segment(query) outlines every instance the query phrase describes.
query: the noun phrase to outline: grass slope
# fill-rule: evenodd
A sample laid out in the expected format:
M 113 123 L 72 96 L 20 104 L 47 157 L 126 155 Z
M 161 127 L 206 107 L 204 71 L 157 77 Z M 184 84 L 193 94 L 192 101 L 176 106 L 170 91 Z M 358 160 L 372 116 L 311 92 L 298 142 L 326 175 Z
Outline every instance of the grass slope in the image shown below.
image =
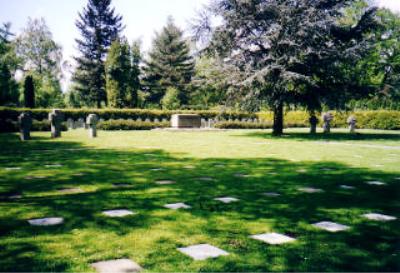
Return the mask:
M 369 212 L 377 212 L 399 217 L 400 137 L 398 132 L 376 131 L 364 131 L 359 135 L 349 135 L 339 129 L 329 136 L 309 136 L 303 129 L 292 129 L 282 138 L 273 138 L 268 131 L 175 132 L 158 131 L 134 132 L 99 132 L 99 138 L 91 140 L 83 129 L 64 133 L 62 139 L 51 140 L 48 133 L 34 133 L 32 141 L 21 143 L 16 134 L 0 134 L 0 271 L 93 271 L 89 263 L 107 259 L 130 258 L 149 271 L 400 271 L 399 254 L 400 220 L 383 223 L 366 220 L 360 215 Z M 227 251 L 230 255 L 204 261 L 195 261 L 177 251 L 176 247 L 183 247 L 200 243 L 208 243 Z M 296 237 L 297 241 L 289 244 L 273 246 L 251 239 L 250 235 L 275 231 Z M 313 228 L 310 224 L 325 220 L 332 221 L 351 226 L 349 231 L 330 233 Z M 65 217 L 65 224 L 53 227 L 32 227 L 25 220 L 50 216 Z M 109 218 L 100 214 L 103 210 L 128 208 L 138 213 L 124 218 Z M 167 210 L 162 205 L 183 201 L 193 207 L 189 210 Z M 323 193 L 310 194 L 299 192 L 297 187 L 311 186 L 324 189 Z M 212 199 L 221 196 L 239 197 L 240 202 L 225 204 Z M 155 180 L 170 179 L 178 183 L 171 185 L 156 185 Z M 57 190 L 67 188 L 80 188 L 82 192 L 68 194 Z M 386 182 L 386 186 L 366 185 L 371 179 Z M 261 192 L 280 192 L 280 197 L 265 197 Z M 353 191 L 341 189 L 342 184 L 358 187 Z M 122 188 L 114 187 L 115 182 L 132 185 Z M 8 199 L 13 194 L 23 194 L 21 199 Z M 202 181 L 200 177 L 213 177 L 215 181 Z M 63 166 L 46 166 L 59 163 Z M 250 175 L 241 178 L 237 174 Z

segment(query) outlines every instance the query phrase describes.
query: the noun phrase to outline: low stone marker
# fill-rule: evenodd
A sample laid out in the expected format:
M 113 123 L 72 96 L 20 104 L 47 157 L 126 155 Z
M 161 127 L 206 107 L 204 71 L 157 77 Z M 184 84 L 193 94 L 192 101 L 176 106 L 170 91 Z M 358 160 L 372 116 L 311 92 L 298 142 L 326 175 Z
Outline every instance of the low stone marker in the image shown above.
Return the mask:
M 392 221 L 397 219 L 397 217 L 376 213 L 366 213 L 368 214 L 363 214 L 362 216 L 370 220 L 379 221 Z
M 296 239 L 293 238 L 282 234 L 274 233 L 264 233 L 266 234 L 262 234 L 254 235 L 250 236 L 251 238 L 262 241 L 269 244 L 274 245 L 287 243 L 295 241 Z
M 62 224 L 64 221 L 64 219 L 60 217 L 49 217 L 51 218 L 46 218 L 34 219 L 28 220 L 29 224 L 35 226 L 50 226 Z
M 200 128 L 201 126 L 201 118 L 199 115 L 193 114 L 176 114 L 171 116 L 171 127 L 176 128 Z
M 183 248 L 178 248 L 178 251 L 193 258 L 195 260 L 204 260 L 210 258 L 215 258 L 221 256 L 225 256 L 229 255 L 229 253 L 225 251 L 211 245 L 207 244 L 198 244 L 200 245 L 195 245 Z
M 129 215 L 133 215 L 136 214 L 136 213 L 126 209 L 120 209 L 116 210 L 111 210 L 103 211 L 102 214 L 107 216 L 110 217 L 124 217 Z
M 92 263 L 91 265 L 97 272 L 102 273 L 112 273 L 110 272 L 117 273 L 136 273 L 141 271 L 142 269 L 138 264 L 133 261 L 129 259 L 115 259 L 117 260 L 99 261 L 101 262 Z
M 29 113 L 22 113 L 18 118 L 20 129 L 20 139 L 23 141 L 29 140 L 30 138 L 30 132 L 32 124 L 32 119 Z
M 224 203 L 228 203 L 235 202 L 239 201 L 239 199 L 232 197 L 222 197 L 218 198 L 214 198 L 214 200 L 219 201 Z
M 313 226 L 318 228 L 321 229 L 331 232 L 335 232 L 342 231 L 349 229 L 350 227 L 348 226 L 336 223 L 327 221 L 322 221 L 324 222 L 321 222 L 313 224 Z
M 328 113 L 324 113 L 322 117 L 323 123 L 323 132 L 326 133 L 330 133 L 331 126 L 330 123 L 333 119 L 333 117 L 332 113 L 326 112 Z
M 356 125 L 356 121 L 357 121 L 355 117 L 354 116 L 350 116 L 347 120 L 347 122 L 349 125 L 350 134 L 351 133 L 355 133 Z
M 188 209 L 192 207 L 188 205 L 187 205 L 184 203 L 175 203 L 173 204 L 167 204 L 163 206 L 166 208 L 175 210 L 180 209 Z
M 300 187 L 302 188 L 298 188 L 298 192 L 299 191 L 307 193 L 320 193 L 325 192 L 322 189 L 310 187 Z
M 318 122 L 318 118 L 314 115 L 312 115 L 309 120 L 310 124 L 310 132 L 311 134 L 315 134 L 316 132 Z
M 97 130 L 96 126 L 98 121 L 98 118 L 96 114 L 89 114 L 86 120 L 86 124 L 88 125 L 89 129 L 89 137 L 93 138 L 97 137 Z
M 56 138 L 61 137 L 61 124 L 63 120 L 63 115 L 60 109 L 53 109 L 53 111 L 49 113 L 49 115 L 48 117 L 51 124 L 51 136 L 52 138 Z

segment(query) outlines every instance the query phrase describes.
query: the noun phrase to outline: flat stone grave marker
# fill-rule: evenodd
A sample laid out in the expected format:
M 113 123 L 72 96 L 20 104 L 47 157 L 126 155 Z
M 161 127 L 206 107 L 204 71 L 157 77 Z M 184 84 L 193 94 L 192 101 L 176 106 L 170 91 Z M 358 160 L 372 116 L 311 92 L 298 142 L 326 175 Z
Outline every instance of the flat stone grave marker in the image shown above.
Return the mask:
M 302 188 L 298 188 L 298 192 L 299 191 L 307 193 L 321 193 L 325 191 L 323 190 L 318 188 L 308 187 L 300 187 Z
M 60 164 L 48 164 L 44 166 L 47 168 L 58 168 L 63 166 Z
M 362 216 L 370 220 L 379 221 L 392 221 L 397 219 L 397 217 L 387 215 L 376 213 L 366 213 L 368 214 L 363 214 Z
M 340 185 L 340 188 L 343 189 L 348 190 L 352 190 L 356 188 L 354 186 L 344 185 Z
M 298 169 L 297 172 L 300 173 L 307 173 L 307 170 L 305 169 Z
M 349 229 L 351 227 L 344 225 L 328 221 L 324 221 L 317 223 L 313 224 L 313 226 L 318 228 L 321 229 L 331 232 L 335 232 L 342 231 Z
M 85 192 L 80 188 L 62 188 L 64 189 L 59 189 L 58 192 L 61 193 L 80 193 Z
M 50 226 L 62 224 L 64 221 L 64 219 L 60 217 L 48 217 L 50 218 L 46 218 L 34 219 L 28 220 L 29 224 L 33 226 Z
M 261 194 L 268 197 L 277 197 L 281 195 L 281 194 L 274 192 L 265 192 Z
M 279 244 L 283 244 L 295 241 L 296 239 L 293 238 L 282 234 L 274 233 L 263 233 L 265 234 L 252 235 L 251 238 L 265 242 L 269 244 L 275 245 Z
M 182 168 L 189 169 L 195 169 L 195 166 L 191 165 L 186 165 Z
M 166 185 L 175 184 L 176 182 L 172 180 L 159 180 L 155 182 L 156 184 L 161 185 Z
M 215 258 L 221 256 L 225 256 L 229 255 L 229 253 L 223 250 L 208 244 L 199 244 L 197 245 L 193 245 L 188 247 L 182 248 L 178 248 L 178 252 L 179 251 L 184 254 L 189 256 L 195 260 L 205 260 L 209 258 Z
M 237 173 L 233 175 L 236 177 L 241 178 L 247 178 L 251 176 L 251 175 L 241 173 Z
M 161 168 L 154 168 L 150 169 L 150 171 L 162 171 L 165 169 Z
M 122 188 L 130 187 L 132 186 L 131 184 L 123 183 L 113 183 L 113 185 L 112 183 L 113 187 Z
M 140 272 L 142 269 L 138 264 L 133 261 L 129 259 L 115 259 L 117 260 L 102 261 L 94 263 L 91 264 L 92 267 L 96 269 L 97 272 L 102 273 L 133 273 Z
M 202 181 L 214 181 L 215 179 L 211 177 L 199 177 L 198 179 Z
M 224 203 L 228 203 L 235 202 L 239 201 L 239 199 L 232 197 L 222 197 L 218 198 L 214 198 L 214 200 L 220 201 Z
M 11 200 L 20 199 L 22 198 L 22 194 L 13 194 L 15 195 L 11 195 L 7 198 Z
M 370 185 L 374 185 L 381 186 L 386 185 L 386 183 L 381 181 L 367 181 L 366 183 Z
M 23 168 L 19 167 L 8 167 L 4 169 L 7 171 L 11 171 L 20 170 Z
M 172 204 L 167 204 L 163 206 L 166 208 L 175 210 L 180 209 L 188 209 L 192 207 L 188 205 L 187 205 L 184 203 L 174 203 Z
M 136 213 L 126 209 L 120 209 L 116 210 L 107 210 L 102 212 L 102 214 L 107 216 L 110 217 L 124 217 L 129 215 L 133 215 L 136 214 Z

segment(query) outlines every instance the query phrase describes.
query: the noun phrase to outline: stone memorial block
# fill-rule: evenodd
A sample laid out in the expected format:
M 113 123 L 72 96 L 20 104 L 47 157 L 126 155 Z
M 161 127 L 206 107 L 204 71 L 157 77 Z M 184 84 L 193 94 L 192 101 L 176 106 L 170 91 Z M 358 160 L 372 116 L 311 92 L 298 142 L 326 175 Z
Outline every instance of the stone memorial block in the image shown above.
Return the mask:
M 354 116 L 350 116 L 347 120 L 347 122 L 349 125 L 349 127 L 350 133 L 354 133 L 356 128 L 356 121 L 357 121 L 355 117 Z
M 330 124 L 333 119 L 333 114 L 328 112 L 322 115 L 323 125 L 323 132 L 326 133 L 330 133 L 331 125 L 332 124 Z
M 96 114 L 89 114 L 86 120 L 86 124 L 88 125 L 89 129 L 89 137 L 93 138 L 97 137 L 97 130 L 96 126 L 98 121 L 98 118 Z
M 49 120 L 51 124 L 51 136 L 52 138 L 56 138 L 61 137 L 61 133 L 63 117 L 61 110 L 57 109 L 53 109 L 52 112 L 49 113 Z
M 200 128 L 201 126 L 201 118 L 199 115 L 193 114 L 173 114 L 171 118 L 171 126 L 174 128 Z
M 29 140 L 30 138 L 30 132 L 32 124 L 32 119 L 29 113 L 22 113 L 18 118 L 20 129 L 20 138 L 22 141 Z

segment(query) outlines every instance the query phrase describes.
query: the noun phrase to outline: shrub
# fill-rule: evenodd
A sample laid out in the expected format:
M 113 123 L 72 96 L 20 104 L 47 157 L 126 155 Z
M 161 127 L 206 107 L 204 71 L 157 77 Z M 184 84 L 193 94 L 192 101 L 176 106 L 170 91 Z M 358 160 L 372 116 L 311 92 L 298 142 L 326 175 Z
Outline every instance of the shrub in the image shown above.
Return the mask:
M 171 87 L 169 87 L 166 91 L 166 92 L 164 96 L 161 101 L 162 107 L 163 109 L 167 109 L 169 110 L 174 109 L 178 109 L 179 108 L 181 103 L 179 99 L 179 90 L 175 88 Z
M 169 127 L 170 123 L 168 122 L 144 122 L 129 120 L 124 120 L 120 119 L 118 120 L 109 120 L 101 122 L 99 122 L 97 128 L 101 130 L 149 130 L 157 128 L 162 128 Z
M 219 122 L 215 124 L 215 128 L 224 129 L 268 129 L 272 128 L 272 123 L 250 123 L 246 122 L 230 121 L 222 121 L 224 122 Z

